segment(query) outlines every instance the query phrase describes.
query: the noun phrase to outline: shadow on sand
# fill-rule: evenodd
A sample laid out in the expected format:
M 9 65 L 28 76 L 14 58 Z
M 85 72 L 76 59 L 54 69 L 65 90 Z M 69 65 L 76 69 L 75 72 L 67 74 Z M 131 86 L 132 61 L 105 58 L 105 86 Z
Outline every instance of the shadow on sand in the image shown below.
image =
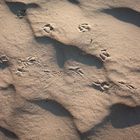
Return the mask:
M 111 123 L 112 127 L 116 128 L 117 129 L 122 129 L 134 126 L 135 125 L 136 125 L 140 124 L 140 106 L 134 107 L 130 107 L 123 104 L 113 104 L 115 105 L 111 106 L 110 110 L 110 114 L 106 117 L 104 118 L 102 122 L 98 124 L 88 131 L 84 133 L 83 134 L 83 138 L 85 138 L 95 135 L 97 131 L 103 128 L 109 123 Z
M 56 51 L 56 55 L 58 66 L 61 68 L 63 68 L 66 61 L 71 60 L 73 60 L 80 63 L 90 66 L 94 66 L 99 69 L 103 67 L 103 62 L 98 58 L 90 54 L 86 54 L 86 53 L 76 46 L 68 45 L 66 45 L 56 40 L 49 37 L 37 37 L 35 38 L 38 43 L 45 44 L 52 44 L 52 47 L 53 45 Z
M 106 9 L 102 9 L 101 12 L 111 15 L 116 18 L 122 21 L 133 24 L 134 25 L 140 27 L 140 12 L 134 10 L 130 8 L 124 7 L 115 7 L 117 8 L 113 7 L 112 8 Z

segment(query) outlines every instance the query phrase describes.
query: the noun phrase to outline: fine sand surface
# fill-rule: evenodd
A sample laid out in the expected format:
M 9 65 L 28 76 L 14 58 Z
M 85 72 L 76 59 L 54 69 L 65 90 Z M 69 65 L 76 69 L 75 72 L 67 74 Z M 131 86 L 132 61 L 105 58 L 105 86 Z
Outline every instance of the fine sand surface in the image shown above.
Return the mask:
M 0 140 L 140 140 L 140 0 L 0 0 Z

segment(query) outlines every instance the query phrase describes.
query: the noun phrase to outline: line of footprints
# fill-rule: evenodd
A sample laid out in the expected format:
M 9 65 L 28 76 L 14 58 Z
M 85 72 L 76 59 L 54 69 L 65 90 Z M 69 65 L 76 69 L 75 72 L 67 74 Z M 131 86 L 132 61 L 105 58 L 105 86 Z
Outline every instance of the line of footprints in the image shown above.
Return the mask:
M 78 28 L 80 32 L 87 32 L 91 30 L 91 26 L 87 23 L 83 23 L 79 25 Z M 54 25 L 48 24 L 47 24 L 43 26 L 43 30 L 47 33 L 49 34 L 50 33 L 56 30 L 55 29 L 53 26 Z M 99 57 L 100 57 L 102 61 L 105 61 L 109 56 L 110 58 L 110 55 L 107 51 L 106 49 L 102 49 L 100 54 Z

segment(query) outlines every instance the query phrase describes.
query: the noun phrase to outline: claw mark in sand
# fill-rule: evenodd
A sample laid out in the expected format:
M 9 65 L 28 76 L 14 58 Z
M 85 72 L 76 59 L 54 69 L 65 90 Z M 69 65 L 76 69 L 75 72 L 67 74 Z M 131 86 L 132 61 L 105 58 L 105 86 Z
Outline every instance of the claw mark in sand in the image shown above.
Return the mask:
M 78 26 L 78 27 L 80 31 L 81 32 L 85 32 L 90 31 L 91 27 L 88 23 L 83 23 Z
M 122 81 L 118 82 L 118 83 L 125 86 L 130 89 L 136 89 L 133 85 L 126 83 Z
M 5 55 L 1 55 L 0 58 L 0 69 L 4 69 L 9 66 L 9 58 Z
M 92 87 L 96 89 L 97 90 L 99 90 L 103 92 L 104 91 L 108 90 L 110 88 L 110 84 L 108 82 L 104 81 L 105 82 L 93 82 L 92 85 L 89 86 Z
M 102 50 L 101 51 L 100 57 L 102 61 L 105 61 L 109 56 L 110 58 L 110 55 L 107 51 L 106 49 Z
M 54 27 L 50 24 L 46 24 L 43 28 L 44 31 L 48 33 L 52 32 L 53 30 L 54 32 Z
M 84 74 L 84 72 L 82 71 L 83 70 L 78 67 L 70 67 L 67 69 L 75 72 L 81 76 L 85 75 Z

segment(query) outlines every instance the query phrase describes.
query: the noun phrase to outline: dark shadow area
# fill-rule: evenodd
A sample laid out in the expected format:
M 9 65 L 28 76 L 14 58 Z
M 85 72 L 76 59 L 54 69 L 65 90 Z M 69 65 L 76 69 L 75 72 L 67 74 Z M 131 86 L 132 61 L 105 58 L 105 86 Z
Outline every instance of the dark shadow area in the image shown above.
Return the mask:
M 61 104 L 54 100 L 46 99 L 48 100 L 35 100 L 29 101 L 29 102 L 39 106 L 40 107 L 45 110 L 48 111 L 57 116 L 64 117 L 66 117 L 73 118 L 73 117 L 69 111 L 64 108 Z M 79 131 L 75 125 L 76 124 L 72 124 L 74 125 L 78 135 L 80 136 L 78 137 L 82 140 L 84 140 L 83 137 L 83 136 L 80 131 Z
M 111 108 L 111 113 L 109 117 L 110 117 L 110 120 L 113 127 L 118 128 L 123 128 L 130 127 L 134 125 L 140 124 L 140 106 L 136 107 L 131 107 L 121 104 L 115 104 L 117 105 L 113 105 Z
M 36 4 L 35 3 L 25 4 L 21 2 L 6 2 L 7 5 L 12 13 L 16 15 L 20 18 L 24 18 L 22 17 L 26 16 L 26 10 L 29 8 L 36 8 L 40 7 Z
M 4 91 L 8 90 L 12 92 L 15 92 L 16 90 L 14 85 L 12 84 L 10 84 L 6 87 L 1 87 L 0 90 L 6 90 Z
M 9 67 L 9 63 L 0 63 L 0 69 L 4 69 L 8 67 Z
M 4 69 L 10 66 L 10 63 L 7 57 L 3 55 L 3 56 L 0 57 L 0 69 Z
M 90 54 L 85 53 L 84 51 L 80 49 L 76 46 L 68 45 L 66 45 L 54 39 L 47 37 L 37 37 L 35 38 L 38 43 L 47 44 L 52 44 L 54 47 L 56 51 L 56 54 L 57 62 L 60 68 L 63 68 L 66 61 L 71 60 L 84 64 L 90 66 L 94 66 L 99 69 L 103 67 L 103 62 L 101 60 L 94 56 Z
M 19 139 L 17 135 L 13 132 L 7 129 L 0 126 L 0 131 L 7 137 L 13 139 L 17 139 L 15 140 Z
M 140 27 L 140 12 L 134 10 L 130 8 L 124 7 L 116 7 L 118 8 L 113 7 L 109 9 L 105 9 L 101 10 L 101 12 L 111 15 L 116 18 L 120 20 L 125 22 L 130 23 L 139 27 Z
M 6 3 L 10 10 L 13 14 L 17 15 L 19 11 L 24 10 L 28 9 L 27 8 L 27 5 L 21 2 L 6 2 Z
M 70 2 L 74 4 L 80 4 L 80 1 L 78 0 L 67 0 Z
M 112 127 L 116 128 L 117 129 L 121 129 L 130 127 L 136 125 L 140 124 L 140 106 L 134 107 L 130 107 L 126 105 L 122 104 L 113 104 L 115 105 L 111 106 L 110 110 L 110 114 L 102 120 L 102 122 L 98 124 L 88 131 L 82 134 L 84 139 L 85 138 L 95 135 L 96 135 L 96 132 L 103 128 L 108 124 L 111 123 Z
M 28 100 L 29 102 L 39 106 L 40 107 L 45 110 L 48 111 L 57 116 L 64 117 L 69 117 L 71 119 L 73 118 L 72 114 L 66 109 L 61 104 L 54 100 L 47 99 L 45 100 Z M 75 123 L 73 123 L 74 126 L 76 130 L 78 135 L 79 135 L 80 140 L 84 140 L 83 137 L 83 136 L 80 131 L 79 131 L 75 125 Z
M 29 3 L 28 5 L 27 3 L 27 8 L 40 8 L 40 6 L 38 4 L 34 3 Z
M 48 111 L 57 116 L 65 116 L 70 117 L 71 115 L 61 104 L 53 100 L 47 100 L 49 99 L 45 100 L 38 100 L 30 101 L 30 102 L 35 104 L 41 107 L 41 108 L 46 110 L 47 111 Z

